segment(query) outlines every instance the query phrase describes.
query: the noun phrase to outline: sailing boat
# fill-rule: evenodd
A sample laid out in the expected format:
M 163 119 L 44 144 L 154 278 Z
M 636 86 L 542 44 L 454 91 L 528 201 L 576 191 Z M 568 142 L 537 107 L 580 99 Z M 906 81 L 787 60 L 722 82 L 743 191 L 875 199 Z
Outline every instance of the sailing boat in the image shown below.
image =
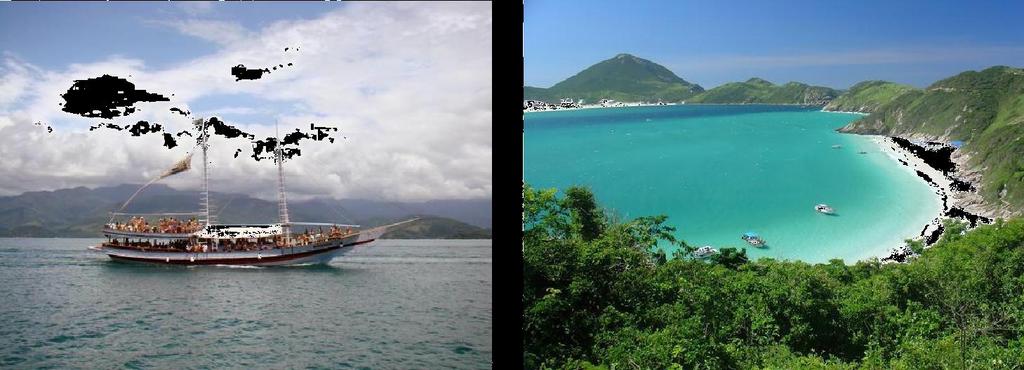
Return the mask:
M 282 148 L 278 145 L 275 151 L 278 166 L 279 222 L 271 224 L 216 224 L 210 214 L 207 160 L 209 145 L 208 123 L 198 118 L 196 125 L 202 128 L 198 146 L 202 149 L 203 169 L 203 188 L 199 212 L 134 214 L 120 212 L 144 188 L 160 179 L 190 169 L 191 154 L 161 176 L 140 188 L 117 212 L 112 212 L 110 221 L 102 228 L 107 241 L 88 249 L 107 254 L 112 260 L 177 265 L 247 265 L 258 266 L 312 264 L 324 264 L 360 245 L 372 243 L 390 228 L 418 220 L 414 219 L 361 231 L 359 225 L 317 222 L 293 222 L 289 219 L 284 184 Z M 294 226 L 304 227 L 306 231 L 299 233 L 291 232 Z M 115 222 L 117 217 L 130 217 L 126 222 Z M 192 216 L 187 220 L 177 220 L 182 216 Z M 148 221 L 154 217 L 159 219 L 152 224 Z

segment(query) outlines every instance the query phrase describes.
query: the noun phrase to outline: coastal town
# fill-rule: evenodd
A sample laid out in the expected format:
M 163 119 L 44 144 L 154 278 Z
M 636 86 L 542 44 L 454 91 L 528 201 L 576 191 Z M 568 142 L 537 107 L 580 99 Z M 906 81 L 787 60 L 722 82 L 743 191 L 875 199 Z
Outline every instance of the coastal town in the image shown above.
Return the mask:
M 584 99 L 575 100 L 571 98 L 561 98 L 558 104 L 554 104 L 539 100 L 523 100 L 523 112 L 566 110 L 597 108 L 625 107 L 642 106 L 654 106 L 677 105 L 677 103 L 666 103 L 662 101 L 652 102 L 621 102 L 610 99 L 600 99 L 597 103 L 591 104 L 586 104 Z M 684 100 L 678 104 L 685 104 Z

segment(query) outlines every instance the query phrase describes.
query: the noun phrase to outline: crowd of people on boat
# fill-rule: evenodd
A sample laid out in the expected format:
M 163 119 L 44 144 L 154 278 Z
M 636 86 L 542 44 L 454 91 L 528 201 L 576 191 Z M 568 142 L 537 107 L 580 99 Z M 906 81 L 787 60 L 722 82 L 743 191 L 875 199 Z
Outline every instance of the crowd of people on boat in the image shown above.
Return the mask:
M 216 246 L 215 251 L 253 251 L 274 249 L 279 243 L 276 241 L 281 238 L 264 239 L 266 238 L 250 239 L 240 238 L 242 239 L 228 240 L 223 240 Z M 191 252 L 204 252 L 209 251 L 204 245 L 202 246 L 197 246 Z
M 301 246 L 325 242 L 329 240 L 343 238 L 353 233 L 351 227 L 343 228 L 336 226 L 332 226 L 325 232 L 322 230 L 308 230 L 302 233 L 296 234 L 293 236 L 295 240 L 295 244 Z
M 110 241 L 110 245 L 125 248 L 137 249 L 147 251 L 184 252 L 198 253 L 203 252 L 255 251 L 289 247 L 281 234 L 273 237 L 255 238 L 219 239 L 216 244 L 210 245 L 203 243 L 198 243 L 196 238 L 172 240 L 166 243 L 154 242 L 143 240 L 131 240 L 127 238 L 114 238 Z M 303 246 L 327 242 L 327 241 L 346 237 L 354 233 L 351 227 L 345 228 L 333 226 L 326 230 L 307 230 L 303 232 L 292 234 L 292 246 Z M 147 224 L 140 218 L 133 218 L 129 224 L 119 224 L 118 230 L 141 232 L 138 230 L 158 230 L 156 231 L 140 231 L 143 232 L 180 233 L 181 225 L 175 225 L 166 219 L 162 219 L 155 227 Z M 184 224 L 187 228 L 194 219 Z
M 160 218 L 155 224 L 151 224 L 143 217 L 136 216 L 131 218 L 127 223 L 116 223 L 109 225 L 112 229 L 122 231 L 145 233 L 154 233 L 177 234 L 191 233 L 199 230 L 203 227 L 196 218 L 192 218 L 186 221 L 182 221 L 172 217 Z
M 114 238 L 110 240 L 109 244 L 116 247 L 136 249 L 146 251 L 179 252 L 187 251 L 191 248 L 189 240 L 186 239 L 172 240 L 166 243 L 152 242 L 148 241 L 133 241 L 126 238 L 120 239 Z

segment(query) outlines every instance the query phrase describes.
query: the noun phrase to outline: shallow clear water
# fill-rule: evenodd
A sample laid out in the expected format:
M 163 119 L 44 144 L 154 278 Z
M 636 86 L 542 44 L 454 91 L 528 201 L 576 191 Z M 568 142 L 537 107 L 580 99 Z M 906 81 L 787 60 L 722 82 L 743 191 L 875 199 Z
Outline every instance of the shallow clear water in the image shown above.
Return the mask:
M 525 115 L 524 146 L 524 177 L 534 188 L 563 187 L 575 184 L 591 186 L 601 204 L 623 218 L 662 214 L 669 215 L 669 224 L 678 227 L 677 235 L 693 245 L 748 247 L 748 255 L 821 262 L 838 257 L 848 262 L 881 254 L 916 234 L 941 210 L 941 203 L 923 180 L 888 156 L 866 136 L 842 134 L 833 131 L 860 116 L 788 106 L 770 106 L 680 105 L 529 113 Z M 769 243 L 766 249 L 749 248 L 739 237 L 746 231 L 759 232 Z M 836 209 L 838 216 L 819 215 L 812 207 L 824 202 Z
M 110 261 L 108 257 L 85 250 L 99 239 L 28 239 L 0 239 L 0 367 L 31 368 L 389 368 L 451 368 L 468 369 L 491 368 L 491 240 L 383 240 L 357 249 L 325 266 L 248 268 L 154 266 Z

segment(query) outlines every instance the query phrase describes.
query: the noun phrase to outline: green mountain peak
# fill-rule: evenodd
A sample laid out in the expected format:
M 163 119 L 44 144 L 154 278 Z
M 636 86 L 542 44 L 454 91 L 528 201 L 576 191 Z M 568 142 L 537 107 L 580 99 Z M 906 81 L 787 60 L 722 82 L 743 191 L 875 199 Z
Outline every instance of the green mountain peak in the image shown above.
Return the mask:
M 602 99 L 611 99 L 621 101 L 680 101 L 703 91 L 702 87 L 684 80 L 665 67 L 651 61 L 622 52 L 611 58 L 595 64 L 547 89 L 532 87 L 524 87 L 524 98 L 530 100 L 539 100 L 555 102 L 563 98 L 582 99 L 592 102 Z

